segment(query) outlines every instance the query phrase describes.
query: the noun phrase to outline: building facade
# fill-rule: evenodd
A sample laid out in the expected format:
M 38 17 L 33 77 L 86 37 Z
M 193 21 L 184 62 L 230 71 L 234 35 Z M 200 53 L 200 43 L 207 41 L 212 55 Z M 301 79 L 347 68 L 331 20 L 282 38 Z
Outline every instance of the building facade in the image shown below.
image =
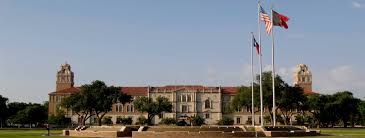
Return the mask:
M 186 119 L 193 116 L 200 116 L 205 118 L 205 124 L 217 124 L 218 121 L 224 117 L 228 117 L 233 119 L 235 124 L 242 124 L 251 123 L 252 116 L 250 107 L 240 109 L 240 111 L 232 112 L 229 106 L 232 99 L 240 87 L 213 86 L 187 85 L 170 85 L 166 86 L 156 86 L 134 87 L 120 87 L 120 92 L 128 94 L 135 98 L 141 97 L 143 96 L 155 99 L 160 96 L 168 98 L 172 103 L 172 113 L 164 113 L 159 116 L 155 116 L 151 123 L 158 124 L 161 119 L 167 117 L 179 120 Z M 74 76 L 69 64 L 63 64 L 57 74 L 56 91 L 49 94 L 49 114 L 56 114 L 58 110 L 63 110 L 60 106 L 61 103 L 64 98 L 74 93 L 80 92 L 80 87 L 74 87 Z M 106 114 L 106 117 L 111 117 L 113 122 L 116 123 L 118 118 L 128 117 L 132 118 L 134 124 L 138 117 L 147 115 L 137 112 L 134 108 L 132 103 L 120 104 L 122 103 L 117 103 L 112 106 L 112 111 Z M 78 116 L 73 114 L 72 111 L 68 111 L 63 109 L 70 118 L 75 122 L 79 121 Z M 257 125 L 258 123 L 260 113 L 255 113 L 255 118 Z M 95 121 L 95 117 L 91 117 L 88 122 L 92 123 Z M 268 114 L 268 109 L 265 109 L 265 114 Z

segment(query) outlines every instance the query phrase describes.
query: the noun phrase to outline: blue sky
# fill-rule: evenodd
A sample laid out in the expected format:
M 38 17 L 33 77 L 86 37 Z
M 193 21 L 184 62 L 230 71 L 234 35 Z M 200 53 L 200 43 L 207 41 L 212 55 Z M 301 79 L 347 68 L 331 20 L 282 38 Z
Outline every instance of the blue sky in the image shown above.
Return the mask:
M 257 33 L 257 2 L 253 0 L 185 0 L 181 1 L 161 0 L 151 0 L 121 1 L 117 0 L 101 1 L 92 0 L 64 1 L 54 1 L 42 0 L 32 1 L 2 0 L 0 4 L 0 95 L 7 97 L 12 101 L 39 102 L 46 101 L 49 93 L 55 90 L 56 73 L 62 63 L 68 62 L 75 73 L 75 79 L 76 85 L 81 85 L 97 79 L 102 80 L 111 85 L 124 86 L 135 86 L 185 84 L 235 86 L 248 84 L 250 80 L 250 31 Z M 268 12 L 269 4 L 273 3 L 274 9 L 290 18 L 288 31 L 277 27 L 275 29 L 276 45 L 276 70 L 288 83 L 292 83 L 293 68 L 298 64 L 303 63 L 308 65 L 313 74 L 313 80 L 314 90 L 324 94 L 328 94 L 343 90 L 350 90 L 358 97 L 365 97 L 364 51 L 365 21 L 365 0 L 315 0 L 297 1 L 274 0 L 272 1 L 263 1 L 263 5 Z M 265 70 L 270 70 L 271 58 L 270 38 L 262 31 L 263 60 Z

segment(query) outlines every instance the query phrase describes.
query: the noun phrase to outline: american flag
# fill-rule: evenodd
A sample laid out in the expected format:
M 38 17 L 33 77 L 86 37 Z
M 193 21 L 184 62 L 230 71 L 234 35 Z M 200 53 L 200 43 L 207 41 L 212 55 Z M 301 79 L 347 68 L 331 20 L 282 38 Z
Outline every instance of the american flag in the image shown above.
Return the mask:
M 264 21 L 265 23 L 266 31 L 269 35 L 271 33 L 273 25 L 272 27 L 272 23 L 269 16 L 264 10 L 261 6 L 260 4 L 259 8 L 260 6 L 260 20 Z

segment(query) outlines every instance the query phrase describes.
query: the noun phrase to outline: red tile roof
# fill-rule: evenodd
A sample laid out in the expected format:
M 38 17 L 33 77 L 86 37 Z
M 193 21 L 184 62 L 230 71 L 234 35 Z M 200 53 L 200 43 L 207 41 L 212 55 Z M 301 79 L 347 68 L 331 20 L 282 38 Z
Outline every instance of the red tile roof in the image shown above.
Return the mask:
M 227 94 L 234 94 L 238 92 L 239 87 L 222 87 L 222 93 Z
M 214 92 L 219 92 L 219 87 L 209 87 L 198 85 L 167 85 L 169 86 L 157 87 L 150 87 L 150 90 L 153 91 L 175 90 L 185 89 L 186 90 L 209 91 Z M 120 91 L 127 94 L 132 95 L 147 95 L 148 93 L 148 87 L 120 87 Z M 81 88 L 79 87 L 73 87 L 59 91 L 50 93 L 51 94 L 71 94 L 76 92 L 80 92 Z M 239 87 L 221 87 L 221 89 L 222 93 L 227 94 L 234 94 L 237 92 L 238 88 Z
M 126 93 L 130 95 L 147 95 L 148 87 L 120 87 L 120 91 L 124 93 Z M 81 91 L 81 87 L 70 87 L 72 88 L 68 88 L 63 90 L 50 93 L 51 94 L 70 94 L 74 93 L 79 92 Z
M 121 87 L 120 90 L 121 92 L 131 95 L 147 95 L 148 93 L 148 87 Z
M 80 87 L 70 87 L 72 88 L 68 88 L 60 91 L 53 92 L 50 94 L 57 94 L 55 93 L 60 94 L 68 94 L 75 93 L 80 91 Z
M 209 87 L 198 85 L 166 85 L 168 86 L 156 87 L 151 87 L 151 91 L 165 91 L 163 90 L 171 91 L 185 89 L 183 90 L 188 90 L 205 91 L 209 91 L 218 92 L 219 88 L 220 87 Z

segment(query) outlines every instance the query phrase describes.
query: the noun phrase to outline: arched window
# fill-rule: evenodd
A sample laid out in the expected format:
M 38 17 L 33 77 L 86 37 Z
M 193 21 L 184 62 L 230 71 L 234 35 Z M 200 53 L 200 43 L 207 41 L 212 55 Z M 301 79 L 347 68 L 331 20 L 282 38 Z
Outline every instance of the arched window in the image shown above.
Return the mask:
M 206 101 L 205 99 L 205 108 L 211 108 L 211 102 L 208 98 Z
M 123 105 L 122 104 L 118 104 L 117 107 L 117 112 L 123 112 Z
M 130 105 L 127 105 L 127 112 L 131 112 L 131 110 Z

